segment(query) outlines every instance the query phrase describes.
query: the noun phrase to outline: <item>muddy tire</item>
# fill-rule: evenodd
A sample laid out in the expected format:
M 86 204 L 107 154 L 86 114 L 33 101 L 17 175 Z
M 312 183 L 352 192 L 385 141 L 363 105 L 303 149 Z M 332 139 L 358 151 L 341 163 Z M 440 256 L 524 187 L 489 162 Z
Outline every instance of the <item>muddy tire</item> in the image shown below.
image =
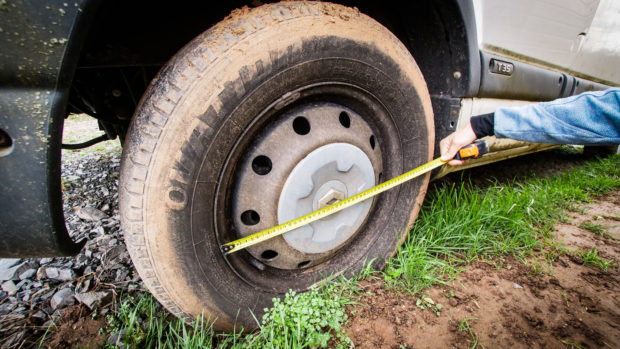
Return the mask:
M 129 131 L 122 161 L 120 199 L 122 225 L 131 258 L 148 288 L 163 305 L 178 316 L 192 318 L 200 314 L 217 320 L 216 329 L 230 329 L 234 324 L 253 327 L 263 308 L 271 305 L 271 299 L 291 289 L 304 290 L 327 276 L 359 271 L 370 259 L 378 269 L 394 254 L 415 219 L 427 187 L 427 175 L 383 194 L 356 213 L 354 223 L 347 222 L 347 214 L 335 217 L 340 227 L 337 239 L 323 241 L 309 250 L 303 240 L 292 242 L 283 236 L 225 257 L 218 246 L 278 222 L 278 211 L 292 206 L 281 202 L 297 202 L 293 194 L 281 194 L 287 188 L 297 189 L 292 171 L 302 165 L 301 173 L 308 169 L 317 175 L 339 177 L 333 182 L 362 181 L 367 188 L 432 159 L 434 132 L 430 99 L 423 77 L 407 49 L 386 28 L 356 10 L 326 3 L 289 2 L 239 10 L 192 41 L 171 59 L 154 80 L 140 103 Z M 350 150 L 355 154 L 352 166 L 334 170 L 321 160 Z M 306 159 L 315 151 L 320 155 L 314 163 Z M 357 168 L 362 169 L 343 178 L 348 168 Z

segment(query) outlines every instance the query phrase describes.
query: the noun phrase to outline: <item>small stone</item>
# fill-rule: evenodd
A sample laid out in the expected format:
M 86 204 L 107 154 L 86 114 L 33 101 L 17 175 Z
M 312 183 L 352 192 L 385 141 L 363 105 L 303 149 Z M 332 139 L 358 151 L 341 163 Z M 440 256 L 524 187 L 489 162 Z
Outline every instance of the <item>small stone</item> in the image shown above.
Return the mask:
M 75 267 L 80 268 L 84 266 L 88 263 L 88 258 L 83 254 L 79 254 L 75 259 Z
M 48 267 L 44 266 L 42 266 L 37 270 L 36 275 L 37 280 L 41 280 L 42 279 L 47 278 L 47 275 L 46 271 Z
M 43 264 L 48 264 L 52 262 L 53 260 L 53 258 L 42 258 L 41 260 L 40 258 L 40 263 Z
M 17 269 L 16 265 L 19 263 L 20 259 L 17 259 L 9 258 L 7 259 L 0 259 L 0 281 L 12 280 Z
M 109 344 L 113 346 L 118 346 L 122 344 L 123 344 L 125 335 L 125 329 L 123 329 L 116 332 L 115 332 L 108 337 L 108 344 Z
M 19 276 L 20 280 L 28 279 L 35 275 L 37 270 L 33 268 L 32 268 L 22 272 Z
M 51 290 L 41 295 L 40 297 L 42 300 L 46 300 L 51 297 L 53 296 L 51 295 L 53 295 L 55 291 L 53 290 Z
M 82 293 L 75 295 L 75 298 L 81 303 L 85 305 L 92 310 L 97 306 L 105 299 L 111 294 L 103 291 L 101 292 L 92 292 Z
M 74 271 L 71 269 L 60 269 L 53 267 L 51 267 L 46 269 L 46 274 L 48 278 L 57 280 L 62 281 L 70 281 L 74 279 L 75 275 Z
M 515 289 L 523 289 L 523 286 L 520 285 L 516 283 L 513 283 Z
M 75 272 L 71 269 L 63 269 L 59 270 L 59 275 L 58 280 L 65 281 L 70 281 L 74 279 L 75 277 Z
M 0 281 L 13 280 L 18 280 L 20 274 L 27 270 L 31 268 L 36 267 L 36 264 L 29 262 L 25 262 L 5 268 L 0 268 Z M 14 262 L 12 261 L 9 263 L 5 263 L 5 265 L 9 265 Z
M 26 279 L 27 280 L 22 280 L 16 284 L 16 288 L 19 290 L 27 290 L 31 288 L 31 283 L 30 281 Z
M 3 291 L 7 292 L 8 295 L 11 296 L 16 294 L 18 289 L 12 280 L 11 280 L 4 282 L 1 287 Z
M 34 312 L 36 313 L 29 315 L 34 319 L 39 320 L 43 320 L 48 316 L 45 313 L 39 310 L 40 311 Z
M 0 315 L 4 315 L 9 313 L 11 312 L 16 308 L 17 304 L 12 302 L 5 302 L 1 304 L 0 305 Z
M 49 267 L 45 269 L 45 273 L 47 277 L 48 278 L 53 279 L 57 279 L 59 276 L 60 275 L 58 269 L 55 267 Z
M 5 340 L 4 340 L 2 344 L 4 348 L 9 348 L 15 346 L 22 340 L 24 336 L 26 331 L 22 330 L 14 333 L 11 335 Z
M 105 213 L 93 207 L 84 207 L 77 211 L 77 216 L 81 219 L 86 221 L 90 221 L 97 222 L 108 217 Z
M 86 293 L 89 290 L 91 281 L 88 279 L 84 279 L 86 280 L 79 281 L 75 289 L 76 294 L 82 293 Z
M 60 308 L 64 308 L 68 306 L 73 305 L 75 302 L 73 295 L 73 291 L 69 288 L 65 288 L 55 293 L 50 302 L 51 307 L 55 310 Z

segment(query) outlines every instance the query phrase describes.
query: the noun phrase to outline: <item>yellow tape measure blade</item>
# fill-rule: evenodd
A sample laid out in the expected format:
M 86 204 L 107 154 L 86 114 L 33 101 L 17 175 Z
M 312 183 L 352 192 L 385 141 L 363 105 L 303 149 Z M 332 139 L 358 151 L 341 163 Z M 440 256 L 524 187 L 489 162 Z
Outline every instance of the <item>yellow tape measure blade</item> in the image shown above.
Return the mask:
M 438 167 L 442 166 L 445 162 L 438 158 L 401 175 L 355 195 L 308 214 L 276 226 L 260 231 L 256 233 L 219 246 L 223 254 L 227 255 L 237 251 L 291 231 L 300 227 L 318 220 L 345 209 L 375 196 L 428 172 Z

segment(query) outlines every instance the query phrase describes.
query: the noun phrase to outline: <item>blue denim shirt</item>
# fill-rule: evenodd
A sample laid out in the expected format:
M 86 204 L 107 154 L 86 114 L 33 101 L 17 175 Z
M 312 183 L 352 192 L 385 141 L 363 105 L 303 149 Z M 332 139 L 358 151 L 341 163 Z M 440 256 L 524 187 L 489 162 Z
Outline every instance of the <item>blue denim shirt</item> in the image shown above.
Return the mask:
M 604 91 L 588 92 L 573 96 L 552 101 L 532 104 L 520 107 L 500 108 L 495 111 L 494 122 L 494 133 L 499 138 L 506 138 L 537 143 L 596 145 L 607 145 L 620 144 L 620 88 L 611 88 Z

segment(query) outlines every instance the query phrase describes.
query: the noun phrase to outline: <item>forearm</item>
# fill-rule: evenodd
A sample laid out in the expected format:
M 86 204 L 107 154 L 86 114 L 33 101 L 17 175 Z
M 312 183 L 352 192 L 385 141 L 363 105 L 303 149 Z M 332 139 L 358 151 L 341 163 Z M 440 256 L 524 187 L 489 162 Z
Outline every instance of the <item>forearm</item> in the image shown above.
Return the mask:
M 498 108 L 494 114 L 494 133 L 499 138 L 509 138 L 517 140 L 540 143 L 565 144 L 599 145 L 606 144 L 620 144 L 620 89 L 610 89 L 608 90 L 582 94 L 549 102 L 532 104 L 526 106 L 513 108 Z

